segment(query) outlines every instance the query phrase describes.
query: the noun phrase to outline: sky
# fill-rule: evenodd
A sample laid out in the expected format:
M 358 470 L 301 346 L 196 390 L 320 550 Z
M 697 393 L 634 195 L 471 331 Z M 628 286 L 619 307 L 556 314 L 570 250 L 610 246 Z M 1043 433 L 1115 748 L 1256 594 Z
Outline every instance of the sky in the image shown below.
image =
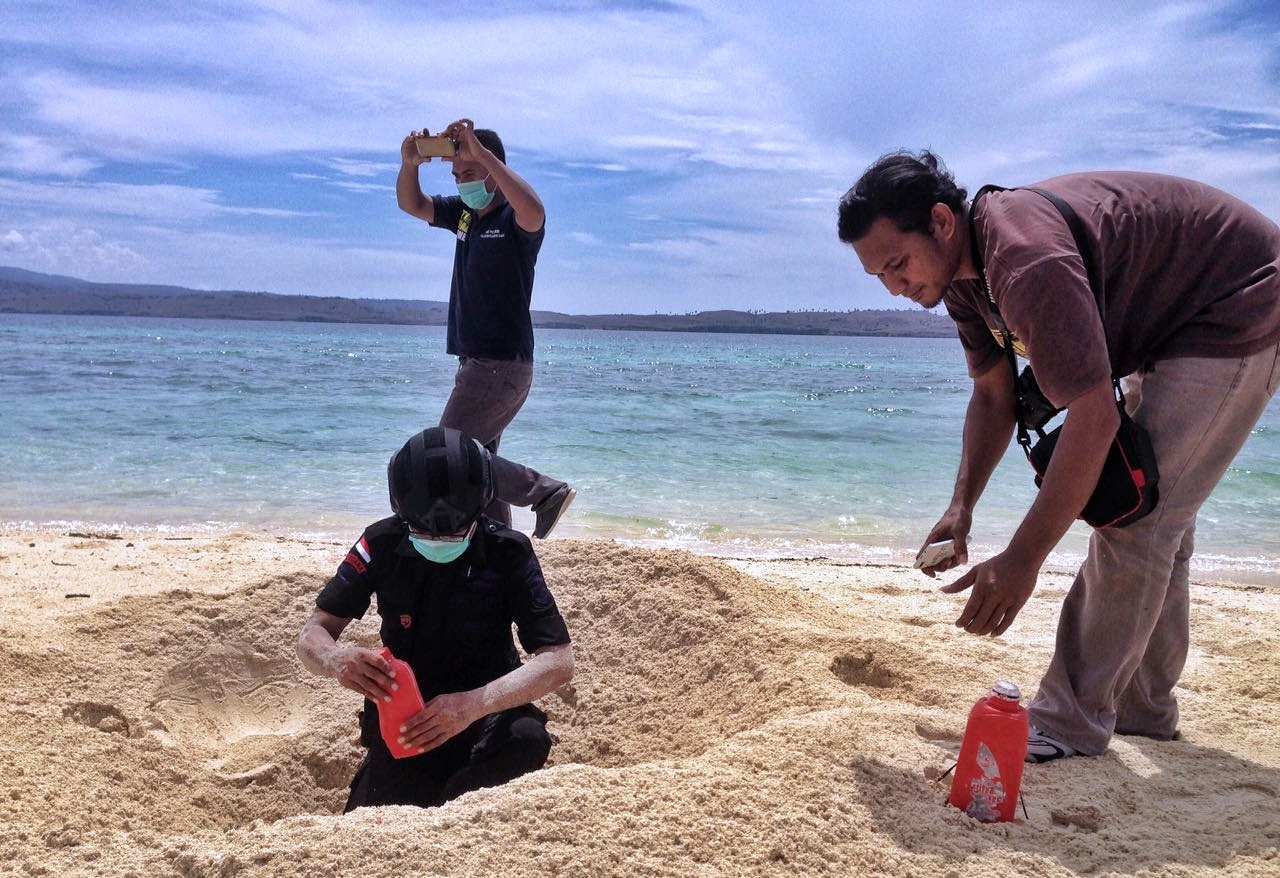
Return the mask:
M 682 313 L 723 308 L 776 311 L 905 307 L 865 273 L 834 231 L 837 199 L 880 154 L 900 149 L 933 149 L 971 192 L 984 183 L 1018 185 L 1073 171 L 1120 168 L 1182 174 L 1225 188 L 1280 221 L 1280 5 L 1271 0 L 1236 2 L 838 2 L 509 0 L 468 3 L 269 0 L 5 0 L 0 6 L 0 264 L 91 280 L 356 297 L 447 300 L 454 239 L 397 210 L 394 193 L 401 139 L 413 128 L 437 129 L 462 116 L 501 133 L 510 166 L 534 186 L 547 208 L 547 235 L 537 265 L 534 308 L 573 313 Z M 449 165 L 434 161 L 419 171 L 424 192 L 453 193 Z

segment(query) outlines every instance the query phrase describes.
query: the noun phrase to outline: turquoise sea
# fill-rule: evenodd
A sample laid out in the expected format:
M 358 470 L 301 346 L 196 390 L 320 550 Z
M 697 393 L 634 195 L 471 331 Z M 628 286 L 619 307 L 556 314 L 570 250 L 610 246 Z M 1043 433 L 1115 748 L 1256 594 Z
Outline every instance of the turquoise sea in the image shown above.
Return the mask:
M 908 561 L 950 497 L 969 387 L 958 342 L 941 340 L 539 330 L 534 393 L 503 439 L 502 453 L 574 483 L 580 495 L 556 535 L 607 538 L 729 555 Z M 385 461 L 408 435 L 435 422 L 450 389 L 455 360 L 445 354 L 443 328 L 98 317 L 0 316 L 0 521 L 81 528 L 230 529 L 354 538 L 364 524 L 386 514 Z M 1197 575 L 1280 586 L 1280 404 L 1273 405 L 1201 516 L 1197 539 Z M 978 558 L 1001 549 L 1034 494 L 1029 467 L 1013 445 L 977 510 L 971 554 Z M 1056 567 L 1073 567 L 1085 551 L 1088 529 L 1077 524 L 1050 561 Z M 515 525 L 530 529 L 532 514 L 517 509 Z

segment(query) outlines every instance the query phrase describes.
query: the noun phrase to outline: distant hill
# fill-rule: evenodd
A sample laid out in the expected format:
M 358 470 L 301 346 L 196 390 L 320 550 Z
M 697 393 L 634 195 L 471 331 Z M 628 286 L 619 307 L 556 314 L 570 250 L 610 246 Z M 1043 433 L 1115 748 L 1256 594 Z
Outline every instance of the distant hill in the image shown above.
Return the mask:
M 0 267 L 0 313 L 131 316 L 423 325 L 444 325 L 447 320 L 447 303 L 434 301 L 305 296 L 249 291 L 202 291 L 173 286 L 94 283 L 74 278 L 43 274 L 10 267 Z M 755 312 L 720 310 L 679 315 L 665 314 L 641 315 L 629 314 L 579 315 L 533 310 L 534 326 L 546 328 L 593 329 L 774 334 L 953 337 L 954 327 L 948 318 L 919 310 L 883 310 Z

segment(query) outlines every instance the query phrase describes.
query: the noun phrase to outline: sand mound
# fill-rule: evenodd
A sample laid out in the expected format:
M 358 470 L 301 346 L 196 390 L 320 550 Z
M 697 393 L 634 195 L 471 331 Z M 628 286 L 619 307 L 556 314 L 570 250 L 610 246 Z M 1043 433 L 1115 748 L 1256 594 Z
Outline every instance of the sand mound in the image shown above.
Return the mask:
M 360 752 L 354 738 L 358 696 L 302 670 L 292 650 L 298 629 L 345 546 L 235 535 L 183 541 L 91 539 L 25 532 L 0 540 L 5 616 L 0 623 L 0 670 L 6 683 L 0 761 L 8 767 L 0 793 L 0 874 L 151 876 L 588 875 L 1280 875 L 1280 668 L 1274 622 L 1280 601 L 1275 591 L 1199 588 L 1196 643 L 1183 694 L 1185 740 L 1165 744 L 1119 737 L 1108 756 L 1031 768 L 1024 783 L 1028 816 L 1017 824 L 981 825 L 942 803 L 968 705 L 997 677 L 1011 677 L 1031 689 L 1047 655 L 1063 580 L 1048 578 L 1006 640 L 973 639 L 950 626 L 959 605 L 907 570 L 812 563 L 722 562 L 682 553 L 559 540 L 538 548 L 576 641 L 578 677 L 543 702 L 559 740 L 550 767 L 502 788 L 475 792 L 440 809 L 378 808 L 337 816 Z M 349 634 L 370 645 L 377 639 L 373 613 Z

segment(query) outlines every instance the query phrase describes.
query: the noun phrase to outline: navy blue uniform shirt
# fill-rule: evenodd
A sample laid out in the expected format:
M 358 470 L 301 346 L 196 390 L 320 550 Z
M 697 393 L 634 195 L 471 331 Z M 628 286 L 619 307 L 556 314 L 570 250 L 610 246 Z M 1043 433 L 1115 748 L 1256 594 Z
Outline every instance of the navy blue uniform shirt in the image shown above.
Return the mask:
M 534 233 L 525 232 L 516 222 L 514 209 L 507 202 L 483 217 L 466 207 L 458 196 L 433 196 L 434 219 L 431 225 L 453 231 L 457 239 L 451 285 L 447 334 L 447 352 L 453 355 L 488 359 L 532 361 L 534 344 L 530 310 L 536 260 L 545 235 L 545 226 Z
M 525 652 L 570 642 L 568 630 L 543 577 L 542 571 L 527 537 L 482 517 L 470 547 L 460 558 L 448 564 L 436 564 L 421 557 L 409 541 L 405 524 L 394 516 L 369 525 L 316 599 L 316 607 L 341 618 L 362 618 L 376 594 L 383 643 L 412 666 L 425 701 L 439 694 L 471 690 L 501 677 L 521 664 L 511 635 L 513 622 Z

